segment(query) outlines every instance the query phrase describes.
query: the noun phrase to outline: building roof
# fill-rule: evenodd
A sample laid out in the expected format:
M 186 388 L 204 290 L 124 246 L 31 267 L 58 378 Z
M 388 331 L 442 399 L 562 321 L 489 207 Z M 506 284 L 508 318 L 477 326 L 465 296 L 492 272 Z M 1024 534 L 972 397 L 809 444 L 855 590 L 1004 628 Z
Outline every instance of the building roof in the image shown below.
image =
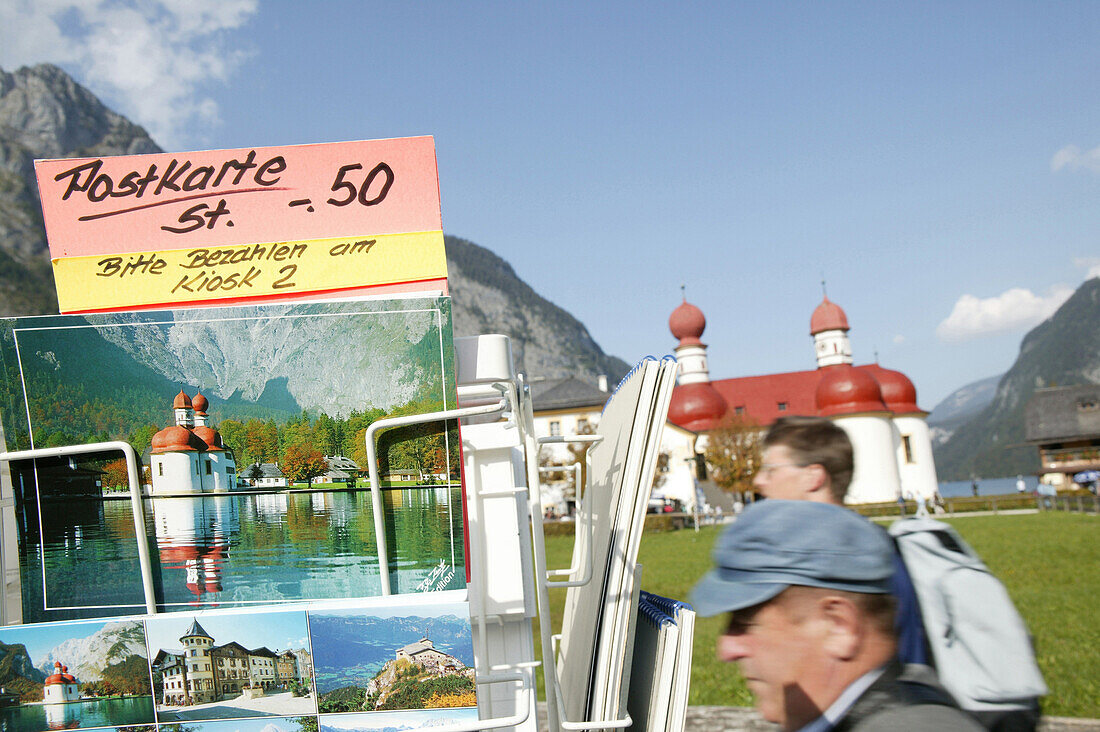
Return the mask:
M 247 479 L 274 478 L 284 478 L 285 476 L 276 463 L 253 463 L 240 472 L 240 476 Z M 253 477 L 253 469 L 258 467 L 260 475 Z
M 420 640 L 402 647 L 398 652 L 403 652 L 409 655 L 414 655 L 421 652 L 429 650 L 436 650 L 430 640 L 425 637 Z
M 213 640 L 212 636 L 209 635 L 195 619 L 190 627 L 180 638 L 181 642 L 184 638 L 193 637 L 204 637 Z
M 338 477 L 343 478 L 350 477 L 360 471 L 360 466 L 354 461 L 349 458 L 337 455 L 338 456 L 323 456 L 328 468 L 326 475 L 333 477 Z
M 608 393 L 574 377 L 561 379 L 532 381 L 530 385 L 533 409 L 535 412 L 565 409 L 572 409 L 590 407 L 603 407 L 609 397 Z
M 1037 389 L 1025 408 L 1025 439 L 1030 442 L 1053 442 L 1100 437 L 1100 385 L 1079 385 L 1075 386 Z
M 217 646 L 211 647 L 211 655 L 221 651 L 237 650 L 238 653 L 248 655 L 249 650 L 236 641 L 230 641 L 230 642 Z
M 728 404 L 725 416 L 739 416 L 767 427 L 782 416 L 817 416 L 821 414 L 815 399 L 816 390 L 826 368 L 716 380 L 709 382 Z M 915 405 L 915 388 L 910 395 L 897 377 L 905 380 L 911 389 L 912 383 L 900 372 L 884 369 L 874 363 L 853 367 L 877 379 L 882 373 L 897 374 L 887 378 L 891 383 L 892 395 L 896 393 L 896 402 L 886 405 L 896 414 L 920 413 L 924 411 Z M 673 405 L 684 398 L 686 388 L 694 385 L 677 385 L 673 395 Z M 679 412 L 670 407 L 670 420 L 678 426 L 690 429 L 688 421 L 676 418 Z
M 277 658 L 276 654 L 266 647 L 260 647 L 255 649 L 250 650 L 249 653 L 254 656 L 259 656 L 273 658 Z

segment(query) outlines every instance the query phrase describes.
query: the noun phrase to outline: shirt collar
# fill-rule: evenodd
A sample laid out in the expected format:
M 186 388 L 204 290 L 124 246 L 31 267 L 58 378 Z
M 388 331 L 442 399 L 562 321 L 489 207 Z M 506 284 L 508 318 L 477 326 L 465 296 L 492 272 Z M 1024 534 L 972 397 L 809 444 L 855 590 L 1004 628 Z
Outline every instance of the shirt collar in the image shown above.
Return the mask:
M 829 708 L 820 716 L 798 730 L 798 732 L 828 732 L 839 722 L 860 697 L 885 671 L 885 665 L 867 672 L 847 686 Z

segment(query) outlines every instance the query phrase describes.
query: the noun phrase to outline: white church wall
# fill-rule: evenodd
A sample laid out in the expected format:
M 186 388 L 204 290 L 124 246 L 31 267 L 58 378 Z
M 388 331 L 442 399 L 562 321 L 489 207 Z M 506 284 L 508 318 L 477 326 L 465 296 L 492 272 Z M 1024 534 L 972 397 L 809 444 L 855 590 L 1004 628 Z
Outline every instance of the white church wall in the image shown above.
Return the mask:
M 896 500 L 900 492 L 900 480 L 894 445 L 894 429 L 889 418 L 881 415 L 855 415 L 834 418 L 835 423 L 847 433 L 853 445 L 855 467 L 846 502 L 852 504 L 888 502 Z
M 904 494 L 931 500 L 938 488 L 938 484 L 933 455 L 930 431 L 924 417 L 913 415 L 902 415 L 894 418 L 894 423 L 899 433 L 899 441 L 897 455 L 901 485 Z M 909 450 L 907 455 L 904 437 L 908 437 Z
M 199 454 L 195 452 L 184 452 L 170 452 L 154 455 L 151 461 L 152 485 L 153 493 L 199 492 L 201 484 L 200 477 L 197 469 Z

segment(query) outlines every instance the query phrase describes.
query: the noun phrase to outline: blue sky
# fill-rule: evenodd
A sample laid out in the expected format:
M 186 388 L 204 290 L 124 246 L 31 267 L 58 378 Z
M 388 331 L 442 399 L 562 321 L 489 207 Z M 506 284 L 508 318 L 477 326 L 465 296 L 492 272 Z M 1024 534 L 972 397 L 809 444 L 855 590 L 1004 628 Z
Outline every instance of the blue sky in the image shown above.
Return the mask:
M 486 246 L 510 262 L 536 290 L 580 319 L 605 350 L 629 361 L 672 349 L 666 318 L 680 300 L 680 284 L 706 315 L 713 378 L 813 368 L 808 322 L 826 278 L 830 298 L 847 310 L 856 362 L 878 361 L 911 375 L 926 410 L 962 384 L 1008 369 L 1027 330 L 1049 315 L 1086 277 L 1100 274 L 1100 97 L 1095 92 L 1100 66 L 1100 4 L 1085 2 L 690 3 L 326 2 L 55 0 L 0 0 L 0 67 L 52 60 L 151 133 L 165 149 L 240 147 L 432 134 L 436 138 L 445 231 Z
M 107 625 L 118 623 L 116 619 L 106 621 L 92 621 L 84 623 L 45 624 L 21 626 L 0 630 L 0 641 L 8 645 L 23 644 L 27 649 L 28 655 L 33 663 L 37 664 L 52 650 L 68 640 L 89 638 Z M 78 658 L 71 663 L 77 663 Z
M 151 659 L 160 650 L 179 651 L 182 647 L 179 639 L 191 626 L 192 622 L 197 619 L 200 625 L 214 640 L 217 646 L 234 641 L 249 649 L 265 647 L 274 652 L 309 646 L 305 611 L 270 612 L 256 611 L 255 612 L 193 615 L 185 613 L 166 613 L 146 621 L 146 630 Z

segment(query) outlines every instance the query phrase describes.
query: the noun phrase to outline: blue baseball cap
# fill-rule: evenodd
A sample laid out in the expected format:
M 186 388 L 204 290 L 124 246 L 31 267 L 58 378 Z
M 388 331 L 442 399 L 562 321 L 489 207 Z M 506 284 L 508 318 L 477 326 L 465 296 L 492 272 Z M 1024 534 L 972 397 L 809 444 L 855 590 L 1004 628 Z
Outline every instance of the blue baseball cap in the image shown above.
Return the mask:
M 695 609 L 701 616 L 710 616 L 754 606 L 771 599 L 790 586 L 795 585 L 874 594 L 887 594 L 893 572 L 893 547 L 886 531 L 851 511 L 839 506 L 817 502 L 768 499 L 750 505 L 720 537 L 713 551 L 715 567 L 695 585 L 691 599 Z

